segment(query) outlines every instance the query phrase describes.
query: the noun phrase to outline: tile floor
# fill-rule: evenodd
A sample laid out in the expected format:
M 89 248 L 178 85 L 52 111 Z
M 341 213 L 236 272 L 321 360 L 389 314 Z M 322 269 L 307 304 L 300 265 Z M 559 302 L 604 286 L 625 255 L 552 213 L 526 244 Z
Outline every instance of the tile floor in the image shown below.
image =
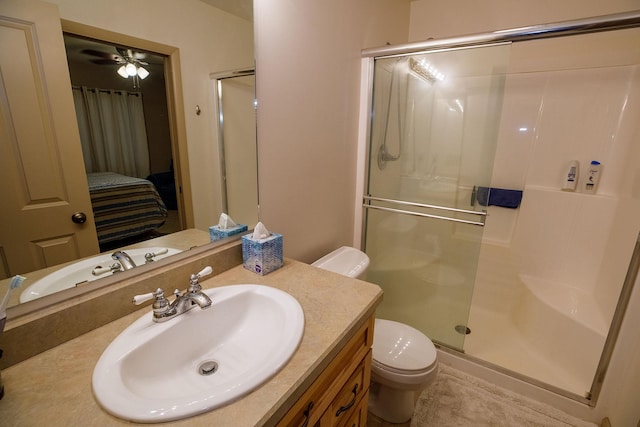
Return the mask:
M 384 421 L 369 412 L 367 418 L 367 423 L 366 427 L 411 427 L 411 420 L 405 423 L 396 424 L 390 423 Z M 549 415 L 555 413 L 563 413 L 552 407 L 548 407 Z M 577 419 L 575 419 L 576 425 L 591 424 Z M 468 374 L 463 374 L 470 378 L 470 382 L 474 383 L 476 378 Z M 502 425 L 500 422 L 504 420 L 496 420 L 496 425 Z M 415 403 L 419 404 L 420 400 L 421 399 L 417 398 Z M 575 424 L 569 423 L 567 426 Z M 571 416 L 564 414 L 568 417 L 571 418 Z M 544 410 L 540 413 L 546 413 Z M 419 424 L 415 427 L 421 427 Z M 513 395 L 518 396 L 517 394 L 513 393 Z M 482 382 L 483 380 L 477 380 Z M 544 404 L 539 404 L 542 406 Z M 640 424 L 637 426 L 640 427 Z

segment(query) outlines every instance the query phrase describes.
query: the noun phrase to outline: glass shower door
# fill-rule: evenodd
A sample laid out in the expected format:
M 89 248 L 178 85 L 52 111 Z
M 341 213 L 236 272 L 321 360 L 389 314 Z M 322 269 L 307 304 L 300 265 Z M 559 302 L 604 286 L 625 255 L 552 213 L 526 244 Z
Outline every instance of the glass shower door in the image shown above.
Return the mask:
M 218 131 L 221 177 L 222 211 L 230 215 L 236 222 L 244 224 L 255 224 L 258 220 L 258 192 L 256 126 L 255 73 L 253 69 L 237 71 L 213 75 L 218 107 Z
M 400 321 L 419 329 L 436 342 L 461 350 L 463 346 L 487 206 L 479 202 L 490 186 L 502 101 L 502 96 L 510 44 L 458 49 L 375 59 L 367 190 L 365 200 L 365 250 L 371 259 L 367 280 L 380 285 L 386 294 L 377 312 L 377 317 Z

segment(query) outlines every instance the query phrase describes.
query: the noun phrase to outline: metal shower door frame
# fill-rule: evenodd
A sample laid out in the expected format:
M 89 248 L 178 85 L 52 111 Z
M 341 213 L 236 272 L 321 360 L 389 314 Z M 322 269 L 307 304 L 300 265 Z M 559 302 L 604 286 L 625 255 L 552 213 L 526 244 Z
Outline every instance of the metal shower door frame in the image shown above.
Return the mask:
M 211 73 L 209 78 L 213 81 L 214 87 L 214 95 L 218 114 L 217 121 L 217 133 L 219 144 L 220 169 L 221 181 L 221 190 L 222 212 L 228 212 L 227 170 L 225 158 L 224 118 L 223 101 L 223 94 L 222 85 L 224 80 L 248 76 L 255 76 L 255 68 L 246 68 L 235 70 L 227 71 L 216 73 Z

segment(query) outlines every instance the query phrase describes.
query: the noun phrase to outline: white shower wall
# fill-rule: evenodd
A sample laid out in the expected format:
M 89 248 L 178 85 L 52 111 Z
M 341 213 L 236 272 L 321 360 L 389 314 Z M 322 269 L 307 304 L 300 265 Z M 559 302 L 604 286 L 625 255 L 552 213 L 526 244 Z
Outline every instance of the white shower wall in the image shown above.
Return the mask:
M 640 29 L 611 32 L 513 44 L 505 86 L 503 106 L 491 186 L 524 190 L 522 204 L 515 210 L 489 206 L 469 322 L 473 332 L 464 343 L 468 354 L 579 395 L 590 389 L 640 227 L 640 176 L 638 162 L 640 129 L 636 118 L 640 116 Z M 602 163 L 600 182 L 595 195 L 583 192 L 588 164 L 594 159 Z M 576 159 L 581 165 L 576 192 L 561 191 L 561 187 L 570 161 Z
M 524 190 L 523 202 L 519 210 L 490 207 L 483 241 L 510 247 L 513 260 L 520 274 L 539 278 L 593 294 L 605 319 L 611 318 L 640 225 L 640 216 L 624 214 L 634 202 L 633 188 L 637 188 L 636 163 L 630 161 L 638 134 L 637 116 L 640 103 L 640 29 L 514 44 L 506 84 L 502 118 L 491 186 Z M 592 159 L 602 162 L 600 183 L 596 195 L 582 193 L 588 165 Z M 576 192 L 560 191 L 561 185 L 571 159 L 580 160 L 580 177 Z

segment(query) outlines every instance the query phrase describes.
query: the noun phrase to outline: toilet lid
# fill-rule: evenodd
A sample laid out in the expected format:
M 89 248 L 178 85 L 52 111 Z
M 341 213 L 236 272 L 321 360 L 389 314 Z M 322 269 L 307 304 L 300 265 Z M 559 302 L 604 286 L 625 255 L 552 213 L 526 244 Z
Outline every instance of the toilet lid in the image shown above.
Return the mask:
M 435 347 L 429 338 L 416 329 L 405 324 L 393 321 L 380 319 L 375 319 L 373 350 L 373 361 L 386 366 L 395 371 L 399 370 L 404 371 L 424 371 L 429 369 L 435 364 L 437 355 Z

